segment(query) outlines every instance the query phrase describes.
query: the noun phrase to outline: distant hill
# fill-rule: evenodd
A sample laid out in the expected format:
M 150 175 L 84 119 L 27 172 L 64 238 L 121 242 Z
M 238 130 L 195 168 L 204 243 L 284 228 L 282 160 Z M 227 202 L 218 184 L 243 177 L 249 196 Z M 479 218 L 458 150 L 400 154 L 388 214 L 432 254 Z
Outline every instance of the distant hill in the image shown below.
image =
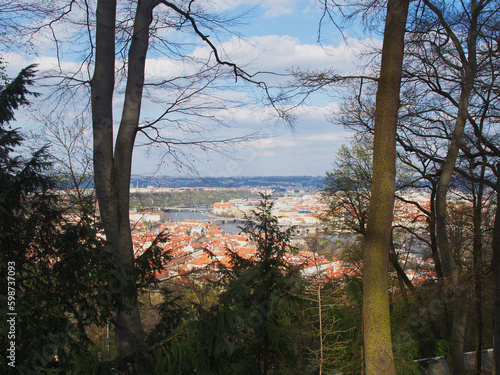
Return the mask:
M 235 188 L 267 188 L 276 190 L 287 189 L 316 190 L 323 185 L 323 176 L 266 176 L 244 177 L 181 177 L 159 176 L 150 177 L 146 176 L 132 175 L 131 180 L 131 187 L 137 187 L 141 188 L 152 187 L 161 188 L 159 187 L 169 188 L 192 187 Z

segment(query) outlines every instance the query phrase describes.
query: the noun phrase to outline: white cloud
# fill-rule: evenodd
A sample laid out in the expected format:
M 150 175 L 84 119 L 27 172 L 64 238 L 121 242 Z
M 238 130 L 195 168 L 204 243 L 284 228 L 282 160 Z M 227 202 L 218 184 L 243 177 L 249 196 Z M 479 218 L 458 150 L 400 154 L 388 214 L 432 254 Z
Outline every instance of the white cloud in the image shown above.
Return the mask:
M 265 17 L 275 17 L 293 13 L 299 0 L 228 0 L 207 0 L 205 5 L 207 9 L 218 12 L 232 10 L 241 7 L 259 7 L 263 9 Z
M 73 61 L 59 60 L 55 57 L 42 55 L 36 56 L 32 59 L 29 60 L 18 53 L 9 52 L 11 53 L 4 53 L 2 56 L 7 64 L 7 72 L 10 76 L 14 76 L 18 74 L 20 70 L 31 64 L 37 64 L 37 71 L 41 72 L 36 76 L 41 77 L 43 73 L 46 73 L 50 71 L 61 71 L 65 74 L 72 75 L 70 74 L 79 71 L 79 64 Z M 75 78 L 85 80 L 89 77 L 83 77 L 82 71 L 80 74 L 75 76 Z
M 267 17 L 273 17 L 291 14 L 294 12 L 298 0 L 275 0 L 273 1 L 264 2 L 266 10 L 265 15 Z
M 3 53 L 2 56 L 7 66 L 7 73 L 9 76 L 13 76 L 17 75 L 22 68 L 27 66 L 33 63 L 33 61 L 27 61 L 24 57 L 19 54 L 10 52 L 11 53 Z
M 284 73 L 293 68 L 333 69 L 342 73 L 349 73 L 355 71 L 357 67 L 355 63 L 360 53 L 364 50 L 366 41 L 349 38 L 346 43 L 343 42 L 337 46 L 328 45 L 322 46 L 311 44 L 302 44 L 297 37 L 286 35 L 269 35 L 265 36 L 255 36 L 244 40 L 234 37 L 220 46 L 220 51 L 223 51 L 224 57 L 248 69 L 253 69 L 257 71 L 270 71 L 276 73 Z M 208 56 L 211 52 L 208 47 L 203 46 L 198 48 L 193 52 L 193 56 L 200 58 Z
M 206 175 L 210 170 L 227 175 L 290 174 L 323 174 L 330 166 L 337 148 L 349 134 L 341 127 L 330 124 L 324 117 L 335 108 L 335 104 L 329 103 L 329 97 L 314 102 L 317 106 L 297 108 L 298 117 L 294 133 L 286 125 L 276 125 L 273 109 L 256 104 L 213 111 L 217 119 L 222 119 L 235 126 L 230 128 L 217 128 L 198 124 L 217 138 L 261 131 L 272 136 L 236 146 L 235 155 L 238 160 L 223 159 L 215 153 L 208 154 L 197 150 L 192 151 L 200 173 Z M 323 46 L 303 42 L 297 37 L 289 35 L 266 35 L 262 36 L 251 36 L 246 39 L 232 38 L 217 45 L 223 59 L 237 63 L 251 73 L 259 71 L 271 71 L 277 73 L 286 73 L 292 68 L 325 70 L 330 69 L 344 74 L 356 70 L 354 61 L 369 40 L 348 39 L 337 44 Z M 153 54 L 147 59 L 146 74 L 149 80 L 167 79 L 195 73 L 200 66 L 196 61 L 205 61 L 211 52 L 207 46 L 201 45 L 193 50 L 189 56 L 191 60 L 184 61 L 159 57 Z M 248 6 L 259 5 L 267 17 L 294 12 L 299 0 L 258 1 L 254 0 L 210 0 L 214 5 L 213 11 L 232 9 L 244 5 Z M 151 152 L 150 158 L 139 148 L 134 163 L 134 173 L 156 170 L 160 152 Z M 40 70 L 48 70 L 58 66 L 56 58 L 41 56 L 30 62 L 14 54 L 9 54 L 8 60 L 15 66 L 23 67 L 32 62 L 40 63 Z M 224 100 L 226 104 L 233 100 L 245 101 L 250 94 L 243 91 L 219 91 L 213 88 L 214 97 Z M 159 104 L 144 99 L 144 116 L 154 118 Z M 149 86 L 148 90 L 152 97 L 160 101 L 173 93 Z M 63 61 L 63 70 L 77 69 L 77 64 Z M 164 129 L 171 136 L 181 136 L 176 129 Z M 117 93 L 115 104 L 118 109 L 122 95 Z M 176 169 L 170 159 L 170 167 Z
M 297 142 L 294 140 L 288 139 L 267 138 L 261 139 L 247 143 L 245 146 L 251 149 L 261 150 L 262 149 L 287 148 L 296 146 Z
M 175 78 L 187 73 L 186 71 L 187 67 L 182 61 L 176 60 L 166 57 L 159 58 L 148 58 L 146 61 L 146 75 L 147 79 L 155 78 L 156 79 L 166 79 L 164 80 Z M 189 73 L 194 73 L 194 70 Z
M 352 133 L 343 132 L 339 133 L 322 133 L 304 137 L 301 139 L 308 141 L 314 141 L 312 142 L 321 141 L 321 142 L 328 141 L 341 141 L 347 139 L 351 134 Z
M 230 153 L 235 159 L 225 159 L 215 153 L 205 154 L 194 151 L 198 172 L 203 175 L 225 176 L 254 175 L 324 175 L 325 171 L 330 170 L 336 151 L 341 144 L 346 143 L 350 134 L 344 128 L 335 126 L 327 122 L 321 113 L 321 108 L 317 108 L 313 116 L 308 115 L 300 118 L 294 132 L 285 127 L 268 130 L 273 136 L 239 144 Z M 246 121 L 239 123 L 238 130 L 242 131 L 259 125 L 256 119 L 252 125 L 251 118 L 245 117 L 251 112 L 246 109 L 239 115 Z M 159 171 L 160 174 L 169 172 Z M 143 160 L 140 164 L 144 168 Z

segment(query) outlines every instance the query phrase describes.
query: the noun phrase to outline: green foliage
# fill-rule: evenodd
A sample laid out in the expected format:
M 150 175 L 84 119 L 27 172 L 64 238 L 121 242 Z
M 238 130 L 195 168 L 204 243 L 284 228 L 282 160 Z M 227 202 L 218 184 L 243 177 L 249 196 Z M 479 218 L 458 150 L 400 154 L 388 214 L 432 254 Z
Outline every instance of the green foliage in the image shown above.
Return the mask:
M 327 172 L 324 180 L 323 197 L 330 207 L 324 218 L 325 223 L 329 225 L 333 231 L 345 230 L 352 233 L 365 235 L 372 183 L 373 151 L 373 137 L 365 134 L 354 137 L 351 145 L 342 145 L 337 152 L 332 172 Z M 410 168 L 397 159 L 396 170 L 397 176 L 396 189 L 407 186 L 412 174 Z
M 332 281 L 326 282 L 316 279 L 310 283 L 307 289 L 301 295 L 300 311 L 303 316 L 301 323 L 301 340 L 300 344 L 304 353 L 302 362 L 308 364 L 302 373 L 309 374 L 321 374 L 329 374 L 337 372 L 346 373 L 359 373 L 361 369 L 361 306 L 350 300 L 343 285 Z M 321 302 L 321 317 L 320 314 L 320 300 Z
M 245 228 L 257 244 L 258 253 L 255 259 L 245 259 L 234 253 L 230 253 L 231 267 L 226 268 L 220 263 L 214 272 L 212 285 L 217 294 L 211 294 L 212 300 L 209 304 L 191 299 L 191 308 L 186 308 L 186 292 L 181 296 L 171 288 L 165 291 L 160 323 L 146 355 L 153 374 L 189 374 L 194 372 L 202 374 L 264 374 L 264 361 L 268 362 L 267 369 L 282 374 L 318 374 L 320 345 L 319 316 L 317 286 L 321 287 L 323 339 L 323 373 L 360 373 L 363 369 L 362 300 L 362 279 L 356 276 L 346 277 L 342 281 L 316 284 L 307 283 L 299 277 L 297 269 L 291 268 L 283 259 L 284 254 L 291 251 L 289 241 L 292 230 L 282 232 L 271 214 L 272 203 L 264 200 L 252 219 Z M 396 290 L 392 293 L 391 318 L 396 369 L 398 374 L 420 374 L 419 365 L 412 361 L 434 352 L 436 341 L 427 320 L 421 322 L 407 311 L 419 312 L 418 300 L 409 295 L 404 297 Z M 207 285 L 207 282 L 197 281 L 195 286 Z M 429 352 L 423 352 L 423 346 L 428 346 Z M 196 295 L 204 294 L 197 291 Z
M 155 326 L 153 331 L 149 334 L 148 341 L 153 344 L 157 342 L 161 342 L 165 337 L 169 337 L 180 326 L 183 319 L 187 318 L 188 310 L 182 304 L 182 299 L 180 295 L 176 295 L 171 288 L 164 286 L 160 290 L 162 301 L 156 309 L 159 316 L 160 320 Z
M 408 312 L 409 306 L 407 302 L 402 300 L 398 300 L 393 302 L 391 313 L 392 339 L 395 364 L 397 374 L 420 374 L 419 364 L 412 362 L 416 359 L 422 358 L 420 354 L 420 346 L 412 325 L 412 323 L 408 317 Z
M 33 78 L 35 74 L 35 69 L 36 65 L 30 65 L 22 70 L 13 81 L 4 86 L 0 84 L 1 91 L 0 94 L 0 124 L 5 124 L 14 119 L 14 111 L 21 106 L 29 104 L 28 103 L 27 95 L 38 96 L 38 94 L 29 91 L 27 87 L 33 83 Z
M 170 192 L 152 193 L 132 193 L 130 196 L 130 207 L 135 208 L 139 210 L 154 207 L 190 206 L 197 205 L 210 205 L 216 202 L 227 201 L 231 199 L 246 198 L 253 195 L 248 191 L 240 190 L 231 190 L 209 191 L 205 190 L 203 191 L 193 191 L 169 193 Z
M 33 72 L 30 66 L 21 72 L 19 76 L 0 93 L 2 117 L 0 125 L 0 214 L 0 272 L 10 277 L 3 277 L 1 282 L 4 292 L 0 300 L 1 312 L 4 317 L 11 312 L 12 324 L 2 321 L 2 331 L 10 334 L 1 336 L 2 347 L 15 346 L 15 371 L 33 371 L 40 373 L 68 372 L 82 356 L 88 356 L 91 342 L 84 329 L 89 325 L 103 323 L 108 316 L 112 301 L 102 299 L 102 292 L 107 286 L 113 262 L 106 253 L 102 242 L 97 235 L 97 230 L 88 211 L 82 212 L 76 221 L 68 221 L 58 197 L 48 190 L 54 185 L 48 174 L 50 164 L 46 148 L 42 148 L 25 157 L 17 152 L 24 139 L 18 130 L 5 129 L 8 122 L 13 119 L 13 110 L 27 103 L 26 96 L 29 92 L 25 86 L 30 83 Z M 13 372 L 13 368 L 7 365 L 5 355 L 0 364 L 3 373 Z M 59 361 L 53 360 L 57 354 Z
M 169 262 L 172 258 L 170 252 L 164 250 L 164 245 L 168 242 L 169 238 L 165 232 L 160 232 L 154 239 L 150 246 L 139 256 L 135 257 L 133 270 L 129 271 L 135 273 L 137 282 L 136 283 L 139 290 L 143 289 L 152 285 L 157 285 L 158 280 L 155 275 L 157 271 L 163 270 L 165 264 Z
M 301 287 L 301 280 L 297 269 L 289 266 L 285 261 L 284 255 L 291 250 L 290 239 L 293 229 L 281 232 L 276 218 L 271 215 L 272 204 L 265 195 L 260 206 L 254 213 L 255 217 L 248 221 L 245 229 L 257 244 L 257 256 L 249 260 L 230 252 L 231 268 L 226 268 L 219 263 L 218 279 L 213 286 L 219 290 L 218 303 L 207 310 L 200 310 L 198 319 L 190 322 L 154 349 L 149 356 L 157 373 L 180 374 L 196 372 L 202 374 L 263 374 L 272 371 L 279 373 L 296 373 L 298 354 L 295 346 L 296 334 L 292 328 L 299 317 L 297 295 Z
M 335 230 L 341 229 L 360 234 L 364 234 L 366 225 L 372 178 L 372 164 L 373 142 L 371 137 L 365 136 L 363 137 L 355 138 L 351 146 L 342 145 L 337 152 L 333 172 L 327 172 L 324 182 L 324 187 L 323 196 L 329 206 L 329 210 L 325 218 L 327 223 Z M 341 220 L 331 220 L 335 217 L 341 217 Z
M 413 360 L 419 358 L 419 347 L 418 343 L 409 332 L 397 332 L 396 337 L 393 343 L 396 373 L 400 375 L 416 375 L 421 374 L 420 365 Z
M 253 212 L 254 216 L 243 229 L 257 245 L 256 259 L 246 259 L 233 252 L 230 253 L 231 268 L 220 267 L 223 276 L 220 282 L 223 290 L 219 298 L 220 303 L 212 315 L 213 322 L 218 326 L 217 333 L 222 339 L 221 346 L 213 354 L 218 361 L 222 356 L 229 367 L 225 371 L 231 370 L 227 373 L 253 374 L 265 374 L 268 370 L 283 371 L 288 366 L 293 367 L 296 358 L 293 346 L 294 338 L 291 329 L 293 316 L 296 311 L 296 294 L 300 287 L 301 280 L 297 270 L 285 262 L 285 254 L 291 251 L 290 240 L 294 228 L 283 231 L 279 228 L 277 220 L 271 213 L 273 205 L 265 194 L 258 209 Z

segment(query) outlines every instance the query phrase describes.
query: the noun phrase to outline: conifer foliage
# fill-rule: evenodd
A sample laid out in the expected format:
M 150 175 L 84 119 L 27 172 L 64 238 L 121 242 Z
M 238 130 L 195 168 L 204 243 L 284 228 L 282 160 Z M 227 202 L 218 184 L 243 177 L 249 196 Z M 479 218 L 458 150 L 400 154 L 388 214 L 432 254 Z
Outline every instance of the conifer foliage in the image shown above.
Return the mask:
M 47 147 L 40 148 L 27 157 L 23 145 L 24 138 L 18 129 L 13 129 L 8 125 L 14 118 L 14 111 L 23 105 L 28 104 L 28 95 L 35 95 L 28 90 L 35 73 L 35 66 L 30 66 L 20 72 L 17 78 L 1 87 L 0 98 L 0 232 L 0 271 L 3 276 L 1 281 L 3 293 L 0 302 L 2 316 L 8 316 L 10 321 L 2 320 L 1 329 L 10 335 L 2 335 L 2 347 L 10 347 L 9 358 L 1 357 L 1 373 L 70 373 L 81 356 L 88 354 L 90 340 L 85 331 L 87 325 L 104 321 L 111 300 L 104 301 L 100 293 L 104 288 L 110 263 L 96 234 L 96 230 L 87 212 L 80 213 L 78 220 L 67 221 L 59 196 L 49 191 L 55 186 L 48 173 L 51 165 Z
M 249 219 L 243 231 L 250 234 L 250 240 L 255 242 L 257 247 L 256 257 L 247 259 L 234 252 L 230 252 L 231 268 L 223 269 L 222 285 L 223 291 L 220 297 L 219 314 L 228 317 L 231 324 L 224 327 L 224 339 L 231 364 L 238 367 L 233 370 L 243 374 L 266 374 L 270 371 L 285 373 L 294 369 L 296 354 L 291 346 L 295 340 L 291 329 L 293 317 L 296 310 L 297 295 L 301 284 L 298 269 L 289 265 L 286 261 L 285 255 L 293 250 L 290 243 L 293 227 L 283 231 L 279 226 L 277 218 L 271 215 L 273 204 L 269 196 L 263 194 L 261 204 L 253 213 L 254 217 Z
M 279 228 L 277 218 L 271 214 L 273 205 L 269 196 L 264 195 L 259 207 L 254 212 L 243 229 L 256 244 L 256 257 L 246 258 L 226 248 L 230 261 L 228 266 L 216 261 L 214 287 L 219 291 L 217 303 L 207 311 L 200 311 L 199 316 L 171 336 L 154 352 L 156 373 L 180 374 L 189 373 L 216 374 L 266 374 L 271 373 L 296 374 L 297 370 L 299 355 L 294 324 L 296 324 L 298 299 L 302 284 L 297 268 L 290 266 L 286 261 L 285 254 L 293 250 L 290 241 L 293 228 L 284 231 Z M 162 360 L 164 367 L 159 371 Z

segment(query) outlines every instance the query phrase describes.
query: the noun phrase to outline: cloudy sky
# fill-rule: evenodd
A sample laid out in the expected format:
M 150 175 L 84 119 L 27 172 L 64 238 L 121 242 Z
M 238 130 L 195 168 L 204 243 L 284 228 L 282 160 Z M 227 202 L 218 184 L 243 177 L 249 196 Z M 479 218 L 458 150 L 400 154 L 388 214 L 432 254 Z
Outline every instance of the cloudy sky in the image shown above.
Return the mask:
M 142 146 L 135 149 L 133 168 L 133 174 L 224 176 L 291 175 L 323 175 L 330 169 L 337 149 L 341 144 L 349 142 L 349 133 L 341 127 L 328 122 L 327 118 L 338 105 L 327 93 L 313 96 L 305 105 L 298 107 L 293 128 L 277 119 L 272 110 L 263 104 L 262 96 L 254 86 L 245 91 L 241 84 L 231 88 L 231 82 L 225 82 L 223 90 L 214 89 L 210 94 L 219 100 L 217 109 L 212 109 L 210 115 L 224 121 L 223 127 L 200 123 L 183 132 L 169 128 L 169 137 L 181 140 L 185 137 L 196 136 L 214 140 L 248 136 L 248 141 L 222 147 L 188 148 L 179 149 L 176 155 L 164 155 L 163 148 Z M 233 28 L 236 34 L 223 33 L 212 39 L 223 57 L 242 66 L 249 74 L 261 71 L 283 74 L 299 69 L 331 70 L 341 73 L 348 73 L 356 71 L 360 53 L 366 44 L 377 45 L 381 42 L 367 37 L 348 29 L 343 34 L 330 24 L 325 23 L 318 43 L 318 27 L 322 14 L 319 2 L 315 0 L 207 0 L 211 10 L 225 12 L 229 15 L 247 13 Z M 2 54 L 8 64 L 8 72 L 13 73 L 32 61 L 38 63 L 41 71 L 58 66 L 62 62 L 69 69 L 76 69 L 78 62 L 70 50 L 57 60 L 55 48 L 41 39 L 33 41 L 44 48 L 39 48 L 36 55 L 10 51 Z M 185 63 L 164 57 L 153 50 L 149 55 L 146 74 L 152 81 L 171 78 L 181 70 L 185 75 L 190 69 Z M 144 103 L 142 121 L 148 122 L 163 112 L 162 105 L 152 99 Z M 198 43 L 192 34 L 188 55 L 196 60 L 210 55 L 208 46 Z M 272 86 L 284 81 L 281 76 L 264 74 L 257 77 Z M 160 98 L 164 94 L 152 88 L 147 93 L 152 97 Z M 119 119 L 120 93 L 118 89 L 115 102 Z M 219 108 L 224 99 L 228 103 L 227 108 Z M 200 97 L 199 102 L 209 107 L 205 99 Z M 144 138 L 139 137 L 138 144 L 146 143 Z M 237 102 L 246 104 L 242 106 L 233 105 Z

